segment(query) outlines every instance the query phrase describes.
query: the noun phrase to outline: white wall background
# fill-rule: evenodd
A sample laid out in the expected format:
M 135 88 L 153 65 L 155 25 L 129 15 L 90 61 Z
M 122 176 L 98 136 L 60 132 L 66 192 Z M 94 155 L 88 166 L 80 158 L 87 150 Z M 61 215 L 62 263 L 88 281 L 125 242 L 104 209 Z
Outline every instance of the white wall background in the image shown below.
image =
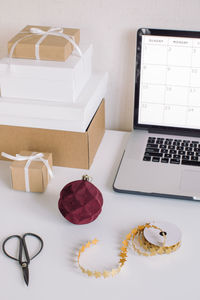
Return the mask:
M 9 39 L 26 25 L 46 25 L 81 28 L 82 39 L 86 37 L 94 44 L 94 55 L 93 64 L 95 70 L 108 71 L 110 76 L 106 104 L 106 128 L 111 129 L 130 130 L 132 126 L 133 102 L 134 63 L 135 51 L 136 31 L 138 27 L 144 27 L 178 29 L 187 29 L 200 30 L 200 0 L 0 0 L 0 56 L 7 55 L 7 43 Z

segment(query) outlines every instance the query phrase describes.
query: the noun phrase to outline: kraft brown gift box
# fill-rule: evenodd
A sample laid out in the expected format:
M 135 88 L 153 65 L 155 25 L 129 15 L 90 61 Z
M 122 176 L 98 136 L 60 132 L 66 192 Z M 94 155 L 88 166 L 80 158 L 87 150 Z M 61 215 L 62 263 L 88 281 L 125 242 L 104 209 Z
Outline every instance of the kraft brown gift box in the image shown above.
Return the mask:
M 48 35 L 44 39 L 39 46 L 39 55 L 41 60 L 46 60 L 65 61 L 73 51 L 73 47 L 71 43 L 62 36 L 58 36 Z M 17 58 L 36 59 L 35 50 L 35 46 L 38 41 L 42 35 L 34 34 L 31 35 L 30 28 L 38 28 L 42 30 L 46 31 L 52 27 L 40 26 L 34 26 L 28 25 L 23 29 L 8 42 L 8 52 L 9 54 L 14 43 L 23 37 L 28 35 L 28 37 L 18 42 L 14 50 L 12 57 Z M 80 29 L 63 28 L 63 33 L 68 35 L 72 37 L 78 45 L 80 41 Z
M 53 159 L 53 165 L 85 169 L 89 169 L 92 163 L 97 150 L 105 131 L 105 105 L 103 100 L 100 105 L 90 124 L 85 132 L 75 132 L 55 130 L 21 127 L 14 126 L 0 125 L 0 152 L 3 151 L 12 155 L 18 154 L 22 148 L 30 151 L 35 151 L 36 148 L 38 152 L 47 152 L 52 153 Z M 6 159 L 2 155 L 0 159 Z
M 47 168 L 43 162 L 39 160 L 37 161 L 32 161 L 28 169 L 29 183 L 30 192 L 44 192 L 48 184 L 49 180 L 49 176 Z M 27 162 L 27 160 L 23 160 L 25 161 L 13 161 L 10 166 L 11 170 L 12 185 L 13 189 L 22 191 L 26 191 L 25 178 L 25 173 L 24 169 Z M 43 158 L 48 161 L 50 167 L 52 168 L 52 154 L 50 153 L 42 153 L 44 154 Z M 31 156 L 33 152 L 31 151 L 21 151 L 19 154 L 22 156 Z

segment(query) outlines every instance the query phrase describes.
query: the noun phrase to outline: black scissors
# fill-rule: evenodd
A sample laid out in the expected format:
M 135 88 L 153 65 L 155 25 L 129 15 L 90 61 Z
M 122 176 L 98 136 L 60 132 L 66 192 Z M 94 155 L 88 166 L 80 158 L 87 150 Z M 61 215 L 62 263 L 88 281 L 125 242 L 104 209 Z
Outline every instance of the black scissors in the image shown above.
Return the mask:
M 29 282 L 29 270 L 28 266 L 31 260 L 33 259 L 42 251 L 43 247 L 43 240 L 37 235 L 33 233 L 25 233 L 22 237 L 18 235 L 14 235 L 10 236 L 4 240 L 2 247 L 2 249 L 5 255 L 14 260 L 18 261 L 22 269 L 24 280 L 27 286 L 28 286 Z M 31 257 L 29 255 L 28 249 L 25 240 L 27 236 L 30 236 L 38 239 L 40 243 L 40 247 L 38 252 Z M 6 243 L 11 239 L 12 239 L 15 238 L 19 240 L 19 253 L 18 258 L 12 256 L 8 254 L 5 248 Z M 25 259 L 23 261 L 23 255 Z

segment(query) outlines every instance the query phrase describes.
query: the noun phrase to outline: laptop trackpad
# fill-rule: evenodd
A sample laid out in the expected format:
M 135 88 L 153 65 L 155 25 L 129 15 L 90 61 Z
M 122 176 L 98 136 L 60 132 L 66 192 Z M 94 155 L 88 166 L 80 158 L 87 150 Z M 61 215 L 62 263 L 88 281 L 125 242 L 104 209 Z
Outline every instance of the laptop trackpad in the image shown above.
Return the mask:
M 193 194 L 198 193 L 196 194 L 200 194 L 200 171 L 184 170 L 181 175 L 180 189 L 183 191 L 192 192 Z

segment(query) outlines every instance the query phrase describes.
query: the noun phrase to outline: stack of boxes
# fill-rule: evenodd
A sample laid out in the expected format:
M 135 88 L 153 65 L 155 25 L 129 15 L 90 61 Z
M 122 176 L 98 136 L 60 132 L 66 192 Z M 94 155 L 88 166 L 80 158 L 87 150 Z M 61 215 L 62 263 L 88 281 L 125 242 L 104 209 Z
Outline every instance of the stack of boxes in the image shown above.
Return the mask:
M 10 57 L 0 58 L 0 87 L 1 91 L 0 104 L 0 150 L 14 155 L 22 150 L 52 153 L 54 165 L 88 169 L 90 167 L 105 130 L 104 99 L 107 86 L 107 73 L 92 73 L 92 55 L 93 49 L 92 45 L 80 41 L 80 30 L 76 29 L 55 28 L 36 26 L 27 26 L 9 42 L 8 47 Z

